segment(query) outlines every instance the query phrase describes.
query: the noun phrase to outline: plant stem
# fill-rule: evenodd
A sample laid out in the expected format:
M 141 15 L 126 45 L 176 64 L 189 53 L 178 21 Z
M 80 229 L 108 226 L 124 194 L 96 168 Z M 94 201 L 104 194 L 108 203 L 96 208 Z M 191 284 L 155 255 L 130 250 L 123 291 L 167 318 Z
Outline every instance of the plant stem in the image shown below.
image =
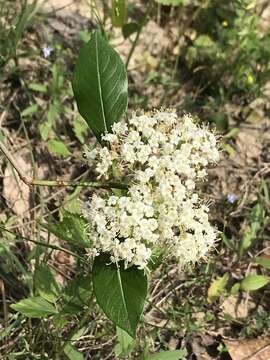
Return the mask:
M 112 182 L 104 183 L 97 181 L 91 181 L 89 182 L 85 181 L 81 182 L 73 180 L 46 180 L 32 179 L 30 185 L 47 186 L 51 187 L 52 186 L 60 187 L 65 186 L 78 187 L 76 186 L 85 187 L 90 187 L 108 189 L 114 188 L 121 189 L 127 189 L 128 185 L 124 183 L 118 183 Z
M 131 58 L 138 42 L 140 34 L 141 34 L 143 28 L 147 22 L 148 16 L 152 7 L 153 3 L 153 1 L 150 1 L 147 7 L 146 12 L 144 18 L 141 23 L 136 35 L 136 37 L 133 42 L 126 61 L 126 69 L 127 69 Z
M 117 189 L 128 189 L 128 185 L 125 183 L 121 183 L 113 182 L 103 183 L 99 181 L 91 181 L 89 182 L 85 181 L 81 182 L 73 180 L 49 180 L 31 179 L 26 176 L 22 171 L 17 164 L 15 160 L 6 147 L 3 142 L 0 142 L 0 149 L 5 156 L 16 171 L 19 177 L 24 183 L 30 187 L 33 186 L 46 186 L 53 187 L 51 186 L 58 187 L 68 186 L 75 187 L 79 186 L 82 187 L 88 187 L 108 189 L 114 188 Z
M 128 68 L 129 63 L 135 49 L 140 35 L 143 27 L 143 26 L 142 24 L 137 32 L 136 37 L 132 44 L 132 46 L 129 52 L 128 57 L 126 61 L 126 68 Z

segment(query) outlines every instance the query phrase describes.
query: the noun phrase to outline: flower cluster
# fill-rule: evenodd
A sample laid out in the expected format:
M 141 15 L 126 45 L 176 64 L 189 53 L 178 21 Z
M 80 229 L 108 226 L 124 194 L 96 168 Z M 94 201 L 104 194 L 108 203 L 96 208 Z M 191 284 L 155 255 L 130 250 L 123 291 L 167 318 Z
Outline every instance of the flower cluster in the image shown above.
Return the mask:
M 148 114 L 134 116 L 126 123 L 115 123 L 112 128 L 112 133 L 105 134 L 101 139 L 109 145 L 86 153 L 90 165 L 94 164 L 98 176 L 103 179 L 113 179 L 117 178 L 129 183 L 128 190 L 120 194 L 116 192 L 103 196 L 95 194 L 89 202 L 84 206 L 84 214 L 89 222 L 90 235 L 96 255 L 102 252 L 110 253 L 112 262 L 124 261 L 126 266 L 135 265 L 141 269 L 145 268 L 150 260 L 154 261 L 155 254 L 161 252 L 165 255 L 175 258 L 181 266 L 195 262 L 204 257 L 215 242 L 216 232 L 208 220 L 208 207 L 200 200 L 197 188 L 198 181 L 204 179 L 207 174 L 206 169 L 208 165 L 217 162 L 219 157 L 215 135 L 206 128 L 199 127 L 189 114 L 179 118 L 175 112 L 169 111 L 159 111 Z

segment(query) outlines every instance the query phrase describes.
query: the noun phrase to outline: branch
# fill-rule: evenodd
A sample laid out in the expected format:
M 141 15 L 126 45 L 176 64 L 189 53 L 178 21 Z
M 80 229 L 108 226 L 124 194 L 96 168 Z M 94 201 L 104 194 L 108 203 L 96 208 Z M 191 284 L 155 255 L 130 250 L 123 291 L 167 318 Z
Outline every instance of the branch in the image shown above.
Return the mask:
M 0 144 L 0 149 L 4 155 L 16 171 L 19 177 L 26 185 L 30 187 L 35 186 L 49 186 L 63 187 L 67 186 L 76 187 L 78 186 L 83 187 L 88 187 L 108 189 L 114 188 L 117 189 L 128 189 L 128 185 L 124 183 L 120 183 L 112 182 L 104 183 L 97 181 L 91 181 L 89 182 L 85 181 L 81 182 L 72 180 L 48 180 L 32 179 L 28 178 L 18 166 L 15 160 L 6 147 L 1 141 Z

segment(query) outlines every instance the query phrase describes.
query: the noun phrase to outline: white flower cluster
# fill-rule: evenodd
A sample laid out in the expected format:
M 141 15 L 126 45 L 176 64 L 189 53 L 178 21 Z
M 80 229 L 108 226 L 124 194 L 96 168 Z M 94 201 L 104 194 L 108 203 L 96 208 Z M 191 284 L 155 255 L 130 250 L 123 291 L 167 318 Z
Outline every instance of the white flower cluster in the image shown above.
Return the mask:
M 126 266 L 134 265 L 142 269 L 146 267 L 150 259 L 154 261 L 155 254 L 161 251 L 168 256 L 175 258 L 181 266 L 195 262 L 204 257 L 214 244 L 216 237 L 216 230 L 208 223 L 208 207 L 201 203 L 196 186 L 197 181 L 205 178 L 208 164 L 215 163 L 219 158 L 215 135 L 206 128 L 199 127 L 189 114 L 179 118 L 175 112 L 169 111 L 159 111 L 134 117 L 126 123 L 115 123 L 112 128 L 112 133 L 108 133 L 103 136 L 103 141 L 108 142 L 108 147 L 104 147 L 90 151 L 86 154 L 90 164 L 95 164 L 99 177 L 105 179 L 112 179 L 119 178 L 129 182 L 128 190 L 123 193 L 116 195 L 112 193 L 106 196 L 94 195 L 84 208 L 84 214 L 89 221 L 90 237 L 97 255 L 102 252 L 110 253 L 112 262 L 124 261 Z

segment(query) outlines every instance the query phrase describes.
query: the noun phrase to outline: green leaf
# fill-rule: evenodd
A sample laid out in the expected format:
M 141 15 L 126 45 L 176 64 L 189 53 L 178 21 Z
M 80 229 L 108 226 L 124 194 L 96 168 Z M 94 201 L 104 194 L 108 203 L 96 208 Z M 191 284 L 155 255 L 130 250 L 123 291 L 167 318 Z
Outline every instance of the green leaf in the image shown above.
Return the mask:
M 47 85 L 42 84 L 38 83 L 32 83 L 28 85 L 29 89 L 33 90 L 33 91 L 45 93 L 47 92 Z
M 240 288 L 240 283 L 235 283 L 232 287 L 230 293 L 233 295 L 235 295 L 239 292 Z
M 246 228 L 242 239 L 240 244 L 239 249 L 240 256 L 242 256 L 245 251 L 252 246 L 255 240 L 256 240 L 257 234 L 263 225 L 265 220 L 265 212 L 263 207 L 261 203 L 257 203 L 253 208 L 250 214 L 250 220 L 251 224 Z
M 59 297 L 59 293 L 60 289 L 58 284 L 57 284 L 53 275 L 50 269 L 47 265 L 43 264 L 39 264 L 35 272 L 34 278 L 35 288 L 36 292 L 43 298 L 48 301 L 52 303 L 56 302 L 57 298 Z
M 207 35 L 199 35 L 194 41 L 194 46 L 202 48 L 215 48 L 215 42 Z
M 25 29 L 30 23 L 30 22 L 38 8 L 37 3 L 35 0 L 32 4 L 27 4 L 23 6 L 18 18 L 15 28 L 14 45 L 15 49 L 17 47 L 18 43 L 22 36 Z
M 64 143 L 60 141 L 52 139 L 48 141 L 48 147 L 49 151 L 56 155 L 63 156 L 63 157 L 67 157 L 71 155 L 70 151 L 68 149 Z
M 250 275 L 248 276 L 242 280 L 241 285 L 241 289 L 247 291 L 251 291 L 259 289 L 263 287 L 268 284 L 270 279 L 268 277 L 261 275 Z
M 80 215 L 81 213 L 81 202 L 79 198 L 80 192 L 81 194 L 82 187 L 78 186 L 77 186 L 73 192 L 66 195 L 63 201 L 63 206 L 62 204 L 63 211 L 60 212 L 64 214 L 65 214 L 65 212 L 72 214 L 75 214 Z
M 239 135 L 240 129 L 236 127 L 232 128 L 225 136 L 224 134 L 224 138 L 233 138 L 237 137 L 238 133 Z
M 270 270 L 270 259 L 265 257 L 256 257 L 255 260 L 256 263 L 264 267 L 265 268 Z
M 82 353 L 72 345 L 68 343 L 64 346 L 64 350 L 63 348 L 65 355 L 69 358 L 67 359 L 74 360 L 84 360 L 84 357 Z
M 126 0 L 112 0 L 112 23 L 114 27 L 121 27 L 124 25 L 126 17 Z
M 122 328 L 117 327 L 117 334 L 118 342 L 114 348 L 114 350 L 116 357 L 126 357 L 133 351 L 135 344 L 134 345 L 134 340 L 128 333 L 121 329 Z
M 26 117 L 32 115 L 38 111 L 38 106 L 39 105 L 36 104 L 32 105 L 24 109 L 21 114 L 21 117 Z
M 74 128 L 74 132 L 79 141 L 83 144 L 85 141 L 85 135 L 86 135 L 88 130 L 88 126 L 84 119 L 82 117 L 78 116 L 75 119 L 73 126 Z
M 81 30 L 79 33 L 79 37 L 82 42 L 87 43 L 88 43 L 91 37 L 91 35 L 88 30 Z
M 231 145 L 224 143 L 222 145 L 222 149 L 227 152 L 230 157 L 231 157 L 235 156 L 235 152 L 236 153 L 234 149 Z
M 58 312 L 53 305 L 41 297 L 30 297 L 32 298 L 27 298 L 22 300 L 15 304 L 12 304 L 11 307 L 12 309 L 17 311 L 31 318 L 41 318 L 55 314 L 59 313 Z
M 50 132 L 52 131 L 55 120 L 56 115 L 58 110 L 57 111 L 57 107 L 55 104 L 51 104 L 49 105 L 47 121 L 41 124 L 40 124 L 39 128 L 42 139 L 42 140 L 47 141 L 47 140 L 49 137 Z
M 84 276 L 80 275 L 70 281 L 63 291 L 63 306 L 61 312 L 63 314 L 75 315 L 81 312 L 86 307 L 84 306 L 89 306 L 89 302 L 91 298 L 92 294 L 92 284 L 91 280 L 92 280 L 90 276 Z
M 37 245 L 35 246 L 34 246 L 32 250 L 28 253 L 27 257 L 27 261 L 31 261 L 31 260 L 39 258 L 40 256 L 48 250 L 48 248 L 47 246 Z
M 50 104 L 49 107 L 48 113 L 48 117 L 47 121 L 42 124 L 39 125 L 39 130 L 42 140 L 47 141 L 51 130 L 54 123 L 55 116 L 57 112 L 56 106 L 54 104 Z
M 73 89 L 79 111 L 82 116 L 99 141 L 101 140 L 101 135 L 106 132 L 110 132 L 113 123 L 119 121 L 126 110 L 127 106 L 127 75 L 124 63 L 118 54 L 108 43 L 102 36 L 99 31 L 95 31 L 92 35 L 91 39 L 81 50 L 76 64 L 73 82 Z
M 184 359 L 187 355 L 187 351 L 184 349 L 181 350 L 165 351 L 155 354 L 147 356 L 145 360 L 179 360 Z
M 52 130 L 52 128 L 51 123 L 50 125 L 48 121 L 44 123 L 39 125 L 39 129 L 42 140 L 46 141 L 48 139 L 50 131 Z
M 127 269 L 126 270 L 121 262 L 117 266 L 111 263 L 109 256 L 104 254 L 95 258 L 93 269 L 93 282 L 94 292 L 98 303 L 108 318 L 134 338 L 136 333 L 136 328 L 142 313 L 147 292 L 147 278 L 142 270 L 140 270 L 133 266 L 133 267 Z
M 138 23 L 132 22 L 130 23 L 126 23 L 128 24 L 123 25 L 122 29 L 122 33 L 125 39 L 127 38 L 136 32 L 138 32 L 140 27 Z
M 208 300 L 209 302 L 213 302 L 216 300 L 217 300 L 224 290 L 228 281 L 229 277 L 228 273 L 226 273 L 221 277 L 219 277 L 212 282 L 208 290 Z
M 183 0 L 154 0 L 157 2 L 163 5 L 170 5 L 177 6 L 181 4 L 182 4 Z
M 40 224 L 45 228 L 61 239 L 66 241 L 75 246 L 85 248 L 91 246 L 87 233 L 86 228 L 87 221 L 78 214 L 73 214 L 66 211 L 64 213 L 63 220 L 59 222 L 50 223 L 44 224 Z

